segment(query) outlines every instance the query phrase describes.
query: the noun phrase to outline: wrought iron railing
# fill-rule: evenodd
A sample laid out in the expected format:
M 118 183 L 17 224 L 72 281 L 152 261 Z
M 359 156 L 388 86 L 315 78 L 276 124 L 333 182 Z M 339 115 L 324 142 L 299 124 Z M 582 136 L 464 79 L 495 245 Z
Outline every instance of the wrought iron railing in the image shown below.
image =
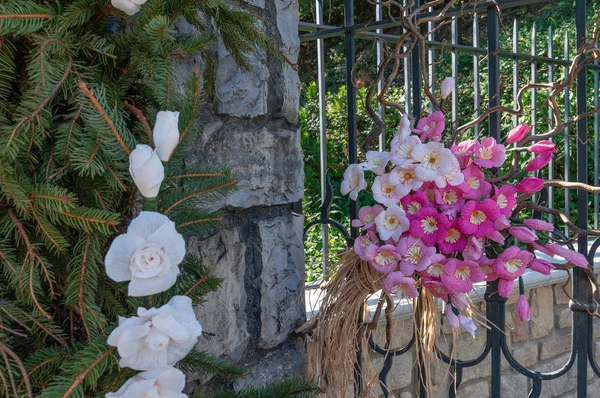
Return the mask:
M 462 11 L 458 8 L 450 10 L 445 16 L 452 18 L 450 42 L 436 41 L 432 34 L 427 39 L 428 65 L 420 65 L 419 49 L 416 45 L 410 58 L 404 58 L 405 109 L 417 119 L 421 114 L 421 79 L 419 68 L 428 66 L 431 78 L 434 74 L 436 51 L 451 51 L 451 73 L 456 78 L 459 68 L 459 54 L 471 54 L 473 58 L 474 97 L 473 106 L 477 117 L 482 110 L 482 102 L 480 61 L 487 59 L 487 107 L 500 105 L 500 59 L 504 58 L 513 60 L 513 99 L 517 97 L 519 86 L 519 61 L 529 62 L 531 82 L 536 82 L 541 65 L 547 65 L 547 75 L 550 81 L 557 76 L 563 68 L 565 75 L 570 64 L 569 34 L 565 35 L 563 57 L 555 57 L 553 29 L 548 31 L 547 56 L 539 55 L 537 32 L 534 24 L 529 54 L 519 53 L 518 22 L 514 20 L 511 52 L 500 49 L 499 10 L 508 8 L 548 2 L 548 0 L 499 0 L 480 3 L 472 12 L 473 45 L 459 44 L 457 19 Z M 588 392 L 588 364 L 596 375 L 600 377 L 600 366 L 593 355 L 593 320 L 591 314 L 597 309 L 592 294 L 592 287 L 582 269 L 575 268 L 572 275 L 573 297 L 569 306 L 573 317 L 571 354 L 564 366 L 552 372 L 544 373 L 526 368 L 513 357 L 507 343 L 505 331 L 506 300 L 498 295 L 497 282 L 488 283 L 485 294 L 486 316 L 492 327 L 487 330 L 485 347 L 479 356 L 471 360 L 457 360 L 442 352 L 437 352 L 438 357 L 450 366 L 454 375 L 447 394 L 453 398 L 461 382 L 464 369 L 478 365 L 491 355 L 491 378 L 490 397 L 501 397 L 501 361 L 503 356 L 512 368 L 531 380 L 530 398 L 543 396 L 544 381 L 560 378 L 575 366 L 577 373 L 577 398 L 600 396 L 600 392 Z M 327 145 L 325 67 L 325 39 L 344 38 L 345 46 L 347 102 L 348 164 L 358 163 L 357 134 L 357 97 L 353 73 L 356 59 L 355 38 L 375 40 L 377 44 L 377 57 L 379 64 L 383 58 L 385 42 L 395 43 L 399 39 L 395 35 L 384 33 L 384 29 L 399 25 L 395 19 L 384 19 L 382 7 L 377 4 L 375 12 L 376 20 L 368 23 L 354 23 L 354 0 L 345 0 L 344 26 L 328 26 L 323 24 L 322 0 L 316 0 L 316 22 L 300 22 L 301 42 L 317 41 L 319 103 L 320 107 L 321 184 L 322 204 L 320 217 L 306 225 L 305 236 L 309 229 L 319 225 L 323 226 L 323 279 L 329 278 L 328 249 L 329 227 L 340 230 L 350 245 L 358 233 L 357 228 L 348 228 L 329 217 L 329 209 L 334 197 L 327 171 Z M 571 175 L 570 162 L 570 140 L 576 140 L 576 181 L 588 183 L 588 146 L 593 144 L 593 183 L 598 186 L 599 172 L 599 114 L 593 115 L 593 137 L 588 141 L 588 120 L 583 118 L 576 123 L 576 138 L 566 133 L 564 140 L 564 169 L 562 173 L 567 181 Z M 576 98 L 577 115 L 588 110 L 587 73 L 592 73 L 594 88 L 591 101 L 596 109 L 599 104 L 599 65 L 595 61 L 577 75 Z M 384 357 L 384 365 L 378 377 L 385 397 L 391 395 L 386 383 L 394 358 L 410 350 L 417 340 L 414 335 L 406 346 L 396 349 L 383 349 L 371 339 L 369 343 L 372 351 Z M 581 46 L 586 28 L 586 0 L 577 0 L 574 8 L 577 47 Z M 584 229 L 588 226 L 588 193 L 580 190 L 577 194 L 577 226 Z M 580 236 L 577 241 L 577 250 L 588 256 L 591 265 L 600 243 L 600 239 L 595 241 L 588 252 L 588 239 Z M 500 130 L 500 114 L 493 113 L 488 118 L 487 133 L 499 140 Z M 551 208 L 555 207 L 556 191 L 551 187 L 536 199 Z M 454 87 L 452 103 L 452 122 L 454 127 L 458 122 L 458 89 Z M 599 200 L 596 195 L 593 201 L 591 225 L 598 229 Z M 487 26 L 487 47 L 482 47 L 479 42 L 480 22 L 485 19 Z M 426 397 L 425 381 L 428 376 L 419 370 L 419 397 Z M 357 219 L 357 203 L 350 200 L 349 213 L 350 219 Z M 568 87 L 564 94 L 565 119 L 570 117 Z M 570 195 L 566 191 L 564 212 L 570 216 Z M 557 172 L 555 163 L 550 163 L 547 177 L 554 178 Z M 554 230 L 557 237 L 567 240 L 569 231 Z M 532 126 L 537 126 L 539 110 L 532 110 Z M 532 103 L 536 105 L 538 90 L 532 89 Z M 356 376 L 357 391 L 362 391 L 361 378 Z M 385 149 L 385 137 L 380 136 L 380 149 Z M 485 126 L 475 125 L 474 129 L 476 136 Z M 514 116 L 514 125 L 519 122 L 518 116 Z M 379 110 L 381 117 L 385 111 L 381 106 Z

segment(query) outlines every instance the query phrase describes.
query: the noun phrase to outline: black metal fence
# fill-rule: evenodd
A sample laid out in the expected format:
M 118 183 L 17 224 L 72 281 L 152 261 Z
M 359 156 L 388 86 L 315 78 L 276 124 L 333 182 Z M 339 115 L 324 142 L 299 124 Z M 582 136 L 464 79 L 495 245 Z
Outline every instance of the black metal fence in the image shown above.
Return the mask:
M 427 67 L 432 80 L 436 65 L 434 61 L 438 51 L 451 51 L 451 67 L 454 78 L 458 75 L 460 55 L 469 53 L 473 60 L 473 102 L 474 116 L 478 116 L 485 106 L 494 107 L 501 103 L 500 59 L 512 59 L 513 98 L 517 98 L 520 62 L 528 62 L 530 69 L 530 80 L 535 83 L 541 66 L 550 81 L 566 72 L 571 62 L 569 58 L 569 36 L 565 34 L 563 57 L 556 57 L 555 40 L 552 30 L 548 32 L 546 56 L 539 55 L 537 33 L 534 25 L 528 54 L 519 52 L 518 21 L 514 21 L 511 51 L 502 51 L 499 41 L 499 10 L 545 2 L 549 0 L 498 0 L 481 3 L 472 12 L 473 41 L 471 45 L 459 44 L 458 39 L 460 9 L 451 9 L 446 16 L 452 19 L 450 41 L 436 41 L 434 36 L 427 37 L 428 65 L 420 65 L 419 49 L 416 45 L 411 56 L 404 60 L 404 89 L 406 110 L 416 118 L 421 117 L 422 91 L 419 68 Z M 543 373 L 523 367 L 512 355 L 506 341 L 506 300 L 497 294 L 497 282 L 489 283 L 486 289 L 486 316 L 493 327 L 487 330 L 485 347 L 479 356 L 471 360 L 456 360 L 441 352 L 436 353 L 440 359 L 449 364 L 454 375 L 448 393 L 453 398 L 462 379 L 463 369 L 479 365 L 486 357 L 491 356 L 491 389 L 489 397 L 501 397 L 501 359 L 505 357 L 511 367 L 531 380 L 530 398 L 543 396 L 544 381 L 559 378 L 575 366 L 577 371 L 577 398 L 600 396 L 600 391 L 588 392 L 588 364 L 596 375 L 600 377 L 600 367 L 594 357 L 593 344 L 593 320 L 591 314 L 597 309 L 592 294 L 592 287 L 582 269 L 574 269 L 572 283 L 574 296 L 569 305 L 573 319 L 571 355 L 563 367 L 552 372 Z M 385 42 L 396 43 L 398 36 L 385 33 L 385 29 L 399 25 L 396 19 L 384 19 L 381 5 L 376 6 L 376 21 L 355 24 L 353 0 L 345 0 L 344 26 L 328 26 L 323 24 L 323 0 L 316 0 L 316 22 L 300 22 L 301 41 L 317 41 L 318 86 L 320 105 L 321 184 L 322 206 L 320 217 L 306 226 L 305 233 L 317 224 L 323 227 L 323 279 L 329 276 L 328 251 L 329 227 L 337 229 L 351 242 L 358 232 L 355 228 L 348 228 L 328 217 L 333 195 L 327 174 L 327 145 L 325 67 L 325 40 L 344 37 L 345 45 L 347 98 L 348 164 L 358 163 L 357 134 L 357 97 L 353 72 L 356 59 L 355 38 L 376 40 L 378 63 L 383 59 Z M 599 163 L 598 148 L 599 122 L 597 112 L 593 117 L 593 137 L 588 137 L 588 121 L 585 117 L 576 123 L 576 137 L 566 129 L 564 139 L 564 167 L 559 171 L 553 163 L 546 172 L 549 179 L 562 175 L 567 181 L 572 174 L 570 163 L 573 148 L 576 156 L 576 181 L 586 183 L 592 173 L 594 185 L 598 185 Z M 594 63 L 578 74 L 576 89 L 576 114 L 587 112 L 591 101 L 596 108 L 599 103 L 598 82 L 599 73 L 598 64 Z M 594 197 L 591 218 L 587 193 L 579 190 L 576 202 L 577 227 L 588 228 L 588 224 L 598 227 L 598 197 Z M 379 377 L 384 395 L 389 396 L 386 380 L 394 358 L 405 353 L 415 345 L 414 336 L 405 347 L 387 350 L 370 341 L 371 350 L 384 356 L 384 365 Z M 574 9 L 577 47 L 581 45 L 586 29 L 586 0 L 576 0 Z M 494 113 L 489 116 L 487 126 L 475 125 L 474 130 L 475 135 L 484 130 L 499 141 L 500 131 L 500 114 Z M 587 237 L 578 237 L 576 249 L 589 257 L 591 265 L 600 240 L 593 242 L 590 248 Z M 452 103 L 452 121 L 455 126 L 459 119 L 458 90 L 455 86 Z M 552 209 L 555 205 L 556 191 L 552 188 L 538 197 Z M 419 397 L 426 397 L 425 381 L 428 376 L 422 369 L 419 373 Z M 571 118 L 568 87 L 564 94 L 565 119 Z M 487 46 L 480 46 L 480 25 L 486 22 Z M 531 116 L 534 132 L 543 116 L 535 109 Z M 568 192 L 564 194 L 564 213 L 571 215 L 570 196 Z M 357 218 L 357 202 L 351 201 L 348 211 L 351 219 Z M 588 168 L 588 145 L 593 145 L 593 171 Z M 487 82 L 481 80 L 481 61 L 487 62 Z M 534 89 L 530 95 L 535 108 L 539 92 Z M 565 239 L 569 232 L 556 230 L 554 234 Z M 588 94 L 588 79 L 593 81 L 594 90 Z M 385 137 L 380 137 L 379 147 L 385 150 Z M 357 391 L 362 391 L 360 377 L 357 377 Z M 480 91 L 480 83 L 486 83 L 487 92 Z M 382 116 L 385 110 L 380 107 L 379 111 Z M 515 115 L 514 125 L 520 120 Z M 549 128 L 553 118 L 548 117 Z

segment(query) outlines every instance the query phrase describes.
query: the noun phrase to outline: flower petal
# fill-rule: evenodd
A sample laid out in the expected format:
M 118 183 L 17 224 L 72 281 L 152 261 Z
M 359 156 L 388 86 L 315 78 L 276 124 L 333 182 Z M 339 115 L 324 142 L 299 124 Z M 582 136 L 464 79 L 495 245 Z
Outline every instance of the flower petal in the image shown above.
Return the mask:
M 157 315 L 152 318 L 152 325 L 175 341 L 181 341 L 189 338 L 190 334 L 174 317 L 170 316 Z
M 112 243 L 105 257 L 105 266 L 107 275 L 113 280 L 117 282 L 121 282 L 130 280 L 132 275 L 129 268 L 130 264 L 130 260 L 135 251 L 144 243 L 144 240 L 135 235 L 129 234 L 124 234 L 117 237 Z
M 127 233 L 136 235 L 146 240 L 156 231 L 160 229 L 166 222 L 171 222 L 168 217 L 164 215 L 157 212 L 143 211 L 136 217 L 132 220 L 128 228 Z
M 150 322 L 146 322 L 145 324 L 138 326 L 130 327 L 126 329 L 120 337 L 117 346 L 118 353 L 123 357 L 128 357 L 133 355 L 137 352 L 143 348 L 144 344 L 143 338 L 149 333 L 150 329 Z
M 160 293 L 166 291 L 174 285 L 180 272 L 178 267 L 172 266 L 168 273 L 165 275 L 144 279 L 140 278 L 132 278 L 128 286 L 128 295 L 131 297 L 138 297 L 147 296 Z

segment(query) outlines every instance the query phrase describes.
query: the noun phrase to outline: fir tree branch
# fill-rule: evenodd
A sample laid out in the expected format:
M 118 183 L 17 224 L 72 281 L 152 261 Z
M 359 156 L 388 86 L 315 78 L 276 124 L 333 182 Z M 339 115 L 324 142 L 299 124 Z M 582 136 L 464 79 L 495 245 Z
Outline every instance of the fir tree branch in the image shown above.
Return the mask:
M 208 189 L 190 194 L 179 200 L 163 211 L 163 214 L 167 214 L 175 208 L 186 201 L 198 196 L 219 190 L 233 185 L 237 184 L 236 179 L 227 183 Z
M 127 192 L 127 188 L 125 186 L 120 180 L 114 171 L 113 171 L 111 167 L 109 167 L 105 162 L 105 167 L 114 178 L 119 186 L 123 192 Z
M 110 129 L 118 143 L 128 157 L 131 152 L 127 146 L 111 120 L 96 98 L 92 92 L 87 86 L 85 82 L 78 80 L 77 84 L 80 89 L 89 100 L 104 120 L 108 127 Z
M 84 284 L 86 268 L 86 263 L 87 263 L 89 247 L 91 239 L 91 236 L 88 234 L 83 252 L 83 257 L 81 262 L 80 281 L 79 291 L 78 298 L 78 306 L 82 320 L 84 324 L 86 331 L 88 342 L 91 338 L 88 327 L 85 323 L 85 319 L 83 307 L 85 303 L 84 300 Z
M 26 312 L 20 309 L 18 309 L 21 313 L 24 316 L 42 330 L 49 336 L 59 343 L 62 347 L 66 348 L 67 346 L 66 342 L 59 336 L 54 333 L 50 330 L 44 325 L 32 316 Z M 1 306 L 0 307 L 5 313 L 9 314 L 9 312 Z M 30 331 L 32 330 L 28 328 Z
M 72 121 L 71 122 L 66 144 L 65 149 L 65 156 L 68 156 L 71 139 L 73 131 L 75 125 L 79 119 L 83 109 L 83 105 L 79 107 L 79 108 L 73 117 Z
M 24 385 L 27 393 L 27 397 L 33 398 L 32 388 L 29 380 L 27 372 L 20 358 L 7 346 L 0 342 L 0 350 L 1 350 L 12 358 L 14 362 L 16 362 L 23 377 Z M 12 374 L 12 372 L 9 373 Z
M 66 392 L 63 396 L 63 398 L 68 398 L 71 393 L 81 384 L 84 382 L 85 378 L 96 366 L 116 349 L 116 347 L 111 347 L 102 354 L 93 362 L 81 373 L 75 377 L 73 382 Z
M 184 293 L 183 296 L 187 296 L 191 293 L 201 284 L 207 281 L 209 278 L 210 277 L 206 276 L 197 281 L 197 282 Z
M 167 181 L 172 180 L 190 178 L 201 178 L 218 177 L 222 177 L 226 176 L 222 173 L 198 173 L 194 174 L 190 174 L 176 175 L 167 177 Z
M 126 110 L 134 115 L 139 122 L 144 126 L 145 130 L 148 135 L 149 142 L 152 147 L 154 147 L 153 137 L 153 133 L 151 128 L 147 120 L 142 111 L 127 101 L 123 101 L 123 105 Z
M 183 228 L 190 225 L 193 225 L 206 222 L 221 222 L 225 219 L 221 217 L 220 218 L 216 218 L 202 219 L 186 222 L 176 226 L 176 229 Z
M 27 373 L 27 377 L 28 379 L 32 377 L 30 376 L 39 369 L 43 367 L 45 365 L 53 362 L 53 359 L 48 359 L 35 366 L 34 368 Z M 19 391 L 25 382 L 25 377 L 21 382 L 17 388 Z
M 50 14 L 0 14 L 0 20 L 3 19 L 49 19 L 53 16 Z

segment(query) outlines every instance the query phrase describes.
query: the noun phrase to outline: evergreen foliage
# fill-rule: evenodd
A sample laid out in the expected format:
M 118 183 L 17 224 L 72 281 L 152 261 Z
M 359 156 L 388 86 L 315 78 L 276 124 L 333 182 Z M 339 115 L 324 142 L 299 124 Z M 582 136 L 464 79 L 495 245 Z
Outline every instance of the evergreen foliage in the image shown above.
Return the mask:
M 235 181 L 229 171 L 212 166 L 186 164 L 183 160 L 186 144 L 198 131 L 196 118 L 211 76 L 210 49 L 218 32 L 224 45 L 242 66 L 245 54 L 259 47 L 275 52 L 267 39 L 256 27 L 256 16 L 237 10 L 220 0 L 149 0 L 133 18 L 113 9 L 109 0 L 0 0 L 0 235 L 0 370 L 0 396 L 80 397 L 97 396 L 116 390 L 135 372 L 119 368 L 115 349 L 107 345 L 105 340 L 115 326 L 117 315 L 131 316 L 139 306 L 165 304 L 174 294 L 187 295 L 197 304 L 220 284 L 197 259 L 189 255 L 180 266 L 182 275 L 171 290 L 151 298 L 152 302 L 126 296 L 124 284 L 111 281 L 104 272 L 104 254 L 115 233 L 122 233 L 137 207 L 137 191 L 128 174 L 128 156 L 137 143 L 153 144 L 151 127 L 157 109 L 179 110 L 181 139 L 169 164 L 158 208 L 173 220 L 182 234 L 198 233 L 217 227 L 223 218 L 205 207 L 234 189 Z M 179 364 L 183 370 L 201 371 L 226 377 L 241 377 L 241 369 L 194 351 Z M 188 63 L 195 68 L 194 59 L 199 56 L 209 65 L 203 77 L 197 69 L 181 91 L 172 71 L 178 63 Z M 184 19 L 200 33 L 194 36 L 177 34 L 176 23 Z

